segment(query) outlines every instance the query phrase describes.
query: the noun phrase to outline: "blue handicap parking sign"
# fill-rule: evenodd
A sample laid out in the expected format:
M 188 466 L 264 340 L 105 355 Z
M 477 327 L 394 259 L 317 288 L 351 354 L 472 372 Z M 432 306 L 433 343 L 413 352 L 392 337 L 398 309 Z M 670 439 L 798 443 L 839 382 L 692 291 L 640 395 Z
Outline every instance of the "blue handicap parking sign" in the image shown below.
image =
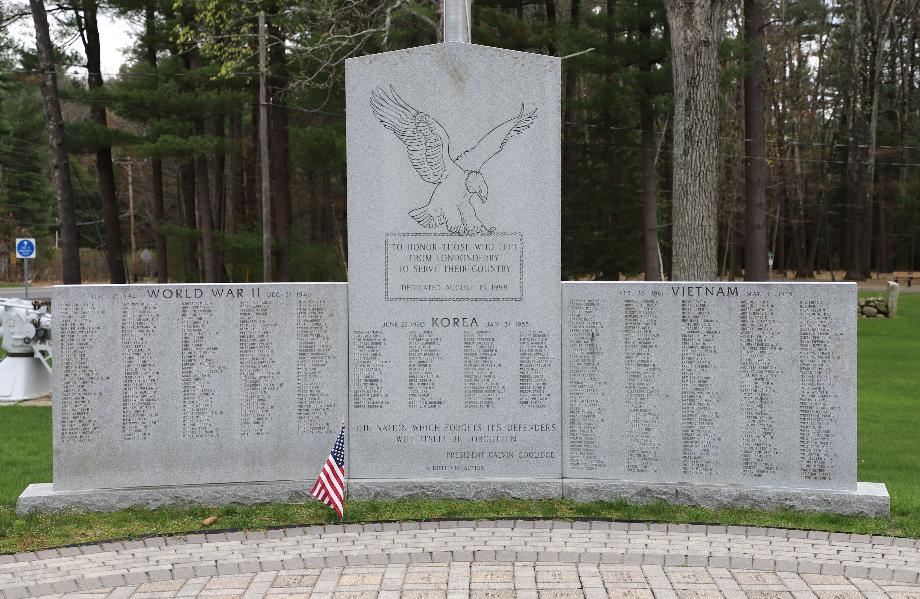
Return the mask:
M 18 256 L 22 258 L 28 258 L 32 256 L 35 252 L 35 246 L 34 242 L 30 239 L 20 239 L 17 244 L 16 248 Z

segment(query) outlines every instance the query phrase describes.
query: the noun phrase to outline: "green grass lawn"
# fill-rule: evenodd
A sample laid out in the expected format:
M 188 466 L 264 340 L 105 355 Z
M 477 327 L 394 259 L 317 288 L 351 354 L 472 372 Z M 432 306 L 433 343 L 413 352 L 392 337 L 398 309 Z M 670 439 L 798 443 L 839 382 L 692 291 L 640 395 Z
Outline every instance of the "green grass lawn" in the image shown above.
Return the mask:
M 886 482 L 892 497 L 892 517 L 886 519 L 743 510 L 713 511 L 660 504 L 638 507 L 619 502 L 580 504 L 566 500 L 469 502 L 452 501 L 349 502 L 346 508 L 346 522 L 395 520 L 551 517 L 700 522 L 818 529 L 920 537 L 920 294 L 902 294 L 897 320 L 865 319 L 858 322 L 859 480 Z M 248 529 L 335 521 L 331 510 L 318 504 L 258 506 L 147 511 L 131 510 L 110 514 L 39 515 L 22 518 L 14 516 L 15 499 L 29 482 L 51 481 L 51 446 L 50 407 L 0 407 L 0 553 L 99 540 L 201 530 L 204 517 L 218 515 L 214 528 Z
M 902 293 L 899 300 L 898 317 L 894 319 L 859 319 L 858 325 L 858 480 L 883 482 L 887 484 L 892 500 L 893 513 L 899 518 L 913 521 L 911 536 L 920 537 L 920 293 Z
M 33 482 L 52 480 L 51 435 L 51 407 L 0 406 L 0 508 L 14 505 L 17 497 L 27 485 Z

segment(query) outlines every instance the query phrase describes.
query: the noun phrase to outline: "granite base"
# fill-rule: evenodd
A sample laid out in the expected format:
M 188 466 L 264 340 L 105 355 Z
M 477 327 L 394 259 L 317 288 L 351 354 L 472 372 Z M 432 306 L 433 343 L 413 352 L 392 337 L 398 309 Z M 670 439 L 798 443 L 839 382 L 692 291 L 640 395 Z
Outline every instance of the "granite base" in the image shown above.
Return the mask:
M 562 479 L 531 479 L 349 479 L 348 484 L 348 498 L 358 500 L 434 499 L 467 499 L 472 500 L 515 499 L 557 499 L 562 497 Z
M 655 483 L 565 478 L 563 482 L 563 496 L 567 499 L 583 502 L 620 500 L 639 505 L 660 502 L 701 507 L 709 509 L 743 508 L 761 510 L 771 510 L 784 509 L 803 512 L 832 513 L 846 515 L 884 516 L 890 515 L 890 496 L 884 483 L 858 482 L 856 490 L 839 490 L 745 486 L 733 485 Z
M 764 510 L 786 509 L 804 512 L 834 513 L 848 515 L 885 516 L 890 515 L 890 497 L 884 483 L 858 483 L 857 490 L 838 490 L 660 483 L 579 479 L 428 479 L 350 479 L 348 483 L 348 498 L 355 500 L 440 499 L 492 500 L 505 498 L 526 499 L 569 499 L 581 502 L 621 500 L 638 505 L 659 502 L 702 507 L 710 509 L 741 508 Z M 276 481 L 260 483 L 217 484 L 68 491 L 54 490 L 51 483 L 31 484 L 17 500 L 17 514 L 68 512 L 107 512 L 131 508 L 154 509 L 165 507 L 248 505 L 267 503 L 299 503 L 310 501 L 309 484 L 303 481 Z
M 171 507 L 246 505 L 269 503 L 302 503 L 313 499 L 309 494 L 311 483 L 304 481 L 275 481 L 271 482 L 191 485 L 108 489 L 70 490 L 54 490 L 52 483 L 30 484 L 19 497 L 16 507 L 17 514 L 68 512 L 108 512 L 131 508 L 152 509 Z

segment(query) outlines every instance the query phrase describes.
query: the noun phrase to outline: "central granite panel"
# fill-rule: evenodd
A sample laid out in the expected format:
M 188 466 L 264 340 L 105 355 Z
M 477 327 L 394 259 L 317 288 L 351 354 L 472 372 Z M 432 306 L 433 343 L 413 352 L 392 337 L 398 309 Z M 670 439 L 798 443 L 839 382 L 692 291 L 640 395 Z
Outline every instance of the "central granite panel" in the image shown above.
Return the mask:
M 561 478 L 560 364 L 560 60 L 455 42 L 352 59 L 346 63 L 348 182 L 351 479 L 490 479 Z
M 345 418 L 347 309 L 345 284 L 273 284 L 55 286 L 53 290 L 55 350 L 54 359 L 53 454 L 55 491 L 262 481 L 308 480 L 325 459 Z
M 848 490 L 856 490 L 856 334 L 853 307 L 856 303 L 855 283 L 599 283 L 563 283 L 564 321 L 563 381 L 565 444 L 564 474 L 566 478 Z

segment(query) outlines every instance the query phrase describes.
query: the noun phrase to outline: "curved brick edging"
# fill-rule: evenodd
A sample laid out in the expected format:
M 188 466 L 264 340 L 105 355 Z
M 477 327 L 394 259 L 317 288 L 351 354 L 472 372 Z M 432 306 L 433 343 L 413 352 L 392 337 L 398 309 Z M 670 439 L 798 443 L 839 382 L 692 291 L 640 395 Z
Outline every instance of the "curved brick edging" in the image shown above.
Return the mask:
M 302 527 L 256 532 L 213 533 L 98 544 L 0 556 L 0 599 L 16 599 L 176 579 L 288 570 L 411 563 L 494 562 L 628 564 L 656 566 L 690 566 L 820 574 L 916 584 L 920 578 L 920 542 L 910 539 L 809 531 L 748 527 L 608 522 L 516 521 L 450 521 Z
M 210 599 L 314 599 L 793 599 L 917 599 L 920 595 L 920 585 L 907 583 L 815 574 L 675 566 L 514 562 L 450 562 L 314 568 L 172 580 L 48 596 L 47 599 L 171 599 L 199 597 Z

